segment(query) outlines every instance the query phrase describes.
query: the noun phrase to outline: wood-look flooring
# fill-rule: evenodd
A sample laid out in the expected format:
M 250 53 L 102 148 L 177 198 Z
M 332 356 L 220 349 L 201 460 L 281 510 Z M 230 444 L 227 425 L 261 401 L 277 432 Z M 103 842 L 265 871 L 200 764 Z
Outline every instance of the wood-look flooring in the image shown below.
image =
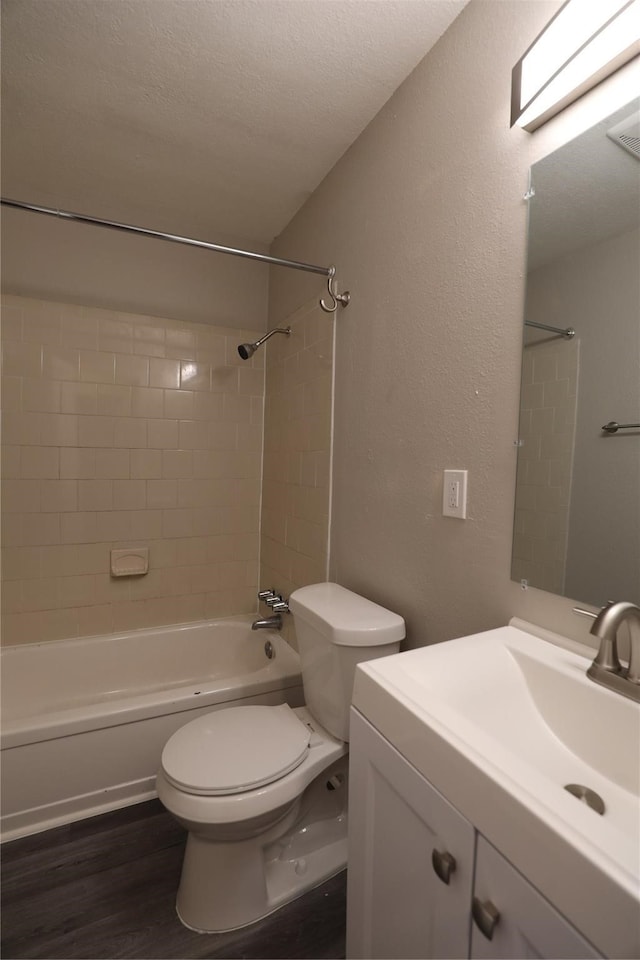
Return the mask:
M 154 958 L 158 960 L 188 960 L 192 958 L 343 958 L 345 954 L 345 871 L 265 919 L 240 930 L 222 934 L 198 934 L 182 926 L 175 912 L 175 896 L 179 880 L 186 834 L 157 801 L 151 801 L 6 843 L 2 847 L 2 957 L 6 960 L 29 958 L 80 960 L 128 958 Z

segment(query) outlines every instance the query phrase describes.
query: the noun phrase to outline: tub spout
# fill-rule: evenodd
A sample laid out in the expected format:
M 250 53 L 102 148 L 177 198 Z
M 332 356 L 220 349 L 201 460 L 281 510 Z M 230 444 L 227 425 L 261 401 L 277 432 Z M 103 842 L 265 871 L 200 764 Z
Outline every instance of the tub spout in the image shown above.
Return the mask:
M 282 630 L 282 617 L 280 613 L 276 614 L 276 615 L 262 619 L 258 619 L 253 622 L 251 630 L 268 629 Z

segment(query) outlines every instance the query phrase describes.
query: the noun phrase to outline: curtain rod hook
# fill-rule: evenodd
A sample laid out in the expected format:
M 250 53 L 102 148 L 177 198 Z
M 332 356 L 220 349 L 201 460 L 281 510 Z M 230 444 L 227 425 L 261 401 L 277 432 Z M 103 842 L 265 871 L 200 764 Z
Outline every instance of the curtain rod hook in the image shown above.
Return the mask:
M 350 294 L 347 290 L 344 294 L 339 294 L 335 291 L 334 286 L 336 268 L 332 264 L 329 268 L 327 280 L 328 293 L 331 300 L 331 305 L 327 305 L 324 299 L 320 299 L 319 303 L 322 310 L 328 313 L 334 313 L 337 309 L 338 303 L 345 307 L 350 303 Z

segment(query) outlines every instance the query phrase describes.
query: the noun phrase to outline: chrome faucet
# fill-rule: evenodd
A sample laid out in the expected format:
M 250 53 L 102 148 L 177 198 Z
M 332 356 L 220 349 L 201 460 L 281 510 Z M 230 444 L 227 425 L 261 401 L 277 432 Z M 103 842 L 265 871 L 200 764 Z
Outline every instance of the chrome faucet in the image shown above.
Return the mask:
M 256 619 L 252 624 L 251 630 L 268 629 L 282 630 L 282 619 L 282 615 L 279 613 L 270 617 Z
M 273 590 L 261 590 L 258 594 L 258 599 L 262 601 L 274 611 L 274 616 L 255 620 L 252 625 L 252 630 L 267 629 L 274 629 L 281 630 L 283 625 L 282 614 L 289 611 L 288 602 Z
M 609 602 L 597 615 L 574 607 L 575 612 L 592 616 L 594 621 L 589 632 L 600 639 L 600 646 L 597 654 L 586 675 L 594 681 L 636 701 L 640 701 L 640 608 L 629 601 Z M 628 621 L 630 630 L 630 655 L 628 667 L 624 668 L 618 658 L 616 633 L 621 624 Z

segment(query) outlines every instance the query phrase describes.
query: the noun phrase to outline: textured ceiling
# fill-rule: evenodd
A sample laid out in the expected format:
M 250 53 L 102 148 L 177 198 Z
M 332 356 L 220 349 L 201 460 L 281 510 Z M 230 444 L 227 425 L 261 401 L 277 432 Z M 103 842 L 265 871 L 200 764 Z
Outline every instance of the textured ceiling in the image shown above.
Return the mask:
M 3 0 L 3 194 L 18 199 L 221 242 L 248 241 L 263 249 L 283 228 L 361 131 L 464 7 L 463 0 Z
M 614 125 L 638 112 L 640 100 L 635 100 L 536 164 L 532 169 L 532 181 L 535 191 L 530 219 L 528 267 L 533 269 L 579 249 L 638 227 L 640 208 L 640 162 L 612 141 L 606 134 Z

